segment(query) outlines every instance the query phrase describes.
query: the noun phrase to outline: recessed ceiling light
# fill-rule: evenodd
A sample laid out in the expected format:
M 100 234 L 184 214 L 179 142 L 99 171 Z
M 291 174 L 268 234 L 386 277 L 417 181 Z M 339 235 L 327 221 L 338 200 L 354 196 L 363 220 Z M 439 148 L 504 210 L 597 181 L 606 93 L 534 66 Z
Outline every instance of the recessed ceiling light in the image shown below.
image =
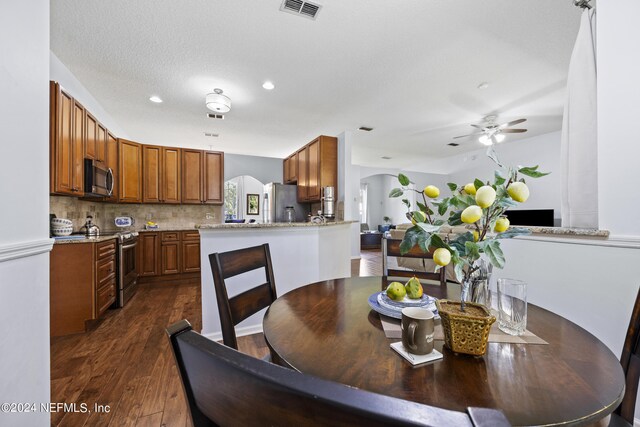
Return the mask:
M 152 96 L 148 99 L 152 102 L 157 103 L 162 103 L 163 101 L 160 97 L 156 96 Z
M 386 156 L 382 156 L 381 159 L 388 160 L 392 159 L 392 157 Z
M 487 87 L 489 86 L 488 82 L 481 82 L 477 87 L 477 88 L 482 90 L 483 89 L 489 88 Z
M 360 131 L 365 131 L 369 132 L 373 130 L 373 128 L 371 127 L 362 126 L 360 127 L 359 128 Z
M 276 87 L 275 86 L 271 81 L 265 81 L 262 86 L 264 89 L 268 90 L 272 90 Z

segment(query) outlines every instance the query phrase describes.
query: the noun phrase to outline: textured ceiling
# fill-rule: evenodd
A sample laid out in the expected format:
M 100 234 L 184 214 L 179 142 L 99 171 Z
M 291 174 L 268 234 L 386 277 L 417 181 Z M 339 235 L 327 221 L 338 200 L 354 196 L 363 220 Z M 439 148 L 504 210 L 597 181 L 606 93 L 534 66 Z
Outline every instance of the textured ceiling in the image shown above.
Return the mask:
M 355 132 L 353 159 L 356 164 L 421 170 L 422 159 L 436 159 L 480 147 L 475 139 L 461 139 L 462 145 L 454 148 L 447 146 L 454 136 L 471 133 L 470 123 L 478 123 L 486 114 L 497 113 L 499 123 L 526 116 L 529 133 L 507 136 L 507 143 L 560 129 L 568 61 L 578 28 L 580 12 L 569 0 L 405 0 L 401 2 L 384 0 L 325 0 L 316 21 L 279 11 L 280 0 L 135 0 L 56 0 L 51 2 L 51 49 L 134 140 L 146 143 L 219 149 L 231 153 L 284 157 L 319 134 L 336 135 L 348 129 Z M 206 118 L 205 95 L 218 86 L 232 99 L 232 109 L 223 122 Z M 266 79 L 276 83 L 276 90 L 266 92 L 261 86 Z M 149 102 L 150 95 L 159 95 L 164 101 L 161 105 Z M 363 125 L 375 128 L 367 134 L 356 130 Z M 203 132 L 220 133 L 220 138 L 205 137 Z M 487 89 L 476 88 L 483 81 L 490 83 Z

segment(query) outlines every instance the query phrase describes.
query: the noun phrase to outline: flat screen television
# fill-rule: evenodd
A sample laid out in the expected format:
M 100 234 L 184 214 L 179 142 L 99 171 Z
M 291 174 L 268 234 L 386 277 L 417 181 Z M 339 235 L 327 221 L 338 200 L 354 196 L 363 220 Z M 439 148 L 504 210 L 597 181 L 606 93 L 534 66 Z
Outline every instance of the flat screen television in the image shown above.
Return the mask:
M 509 210 L 505 211 L 505 214 L 509 220 L 511 226 L 531 226 L 554 227 L 554 209 L 538 209 L 536 210 Z

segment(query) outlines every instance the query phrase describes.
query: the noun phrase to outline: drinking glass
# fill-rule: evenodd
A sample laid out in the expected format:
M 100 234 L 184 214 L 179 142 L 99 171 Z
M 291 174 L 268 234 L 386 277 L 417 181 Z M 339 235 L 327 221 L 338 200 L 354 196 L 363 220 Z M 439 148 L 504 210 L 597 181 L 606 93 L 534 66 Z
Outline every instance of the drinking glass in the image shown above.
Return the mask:
M 498 279 L 497 285 L 498 293 L 498 309 L 499 313 L 498 320 L 498 328 L 509 335 L 523 335 L 526 329 L 527 319 L 527 284 L 523 281 L 512 279 Z

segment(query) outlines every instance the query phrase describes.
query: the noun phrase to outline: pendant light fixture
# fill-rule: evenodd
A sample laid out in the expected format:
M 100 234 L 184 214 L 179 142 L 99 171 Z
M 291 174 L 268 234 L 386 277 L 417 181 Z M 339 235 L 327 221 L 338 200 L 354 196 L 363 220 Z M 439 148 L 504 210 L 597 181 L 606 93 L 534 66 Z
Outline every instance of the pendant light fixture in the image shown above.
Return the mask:
M 229 112 L 231 108 L 231 101 L 229 97 L 223 94 L 223 89 L 216 88 L 213 93 L 206 94 L 206 104 L 207 108 L 218 113 L 222 113 L 223 114 Z

